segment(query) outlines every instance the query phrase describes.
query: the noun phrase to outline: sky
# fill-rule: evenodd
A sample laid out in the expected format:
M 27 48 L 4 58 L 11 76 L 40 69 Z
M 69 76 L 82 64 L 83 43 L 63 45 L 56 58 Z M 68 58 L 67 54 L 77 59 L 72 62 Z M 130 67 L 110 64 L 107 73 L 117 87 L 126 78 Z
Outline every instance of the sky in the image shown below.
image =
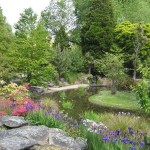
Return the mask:
M 3 11 L 3 15 L 7 18 L 7 22 L 13 27 L 15 23 L 19 20 L 20 14 L 21 13 L 23 12 L 25 8 L 27 8 L 31 7 L 35 13 L 37 13 L 39 17 L 41 11 L 45 9 L 48 5 L 50 0 L 0 0 L 0 5 Z

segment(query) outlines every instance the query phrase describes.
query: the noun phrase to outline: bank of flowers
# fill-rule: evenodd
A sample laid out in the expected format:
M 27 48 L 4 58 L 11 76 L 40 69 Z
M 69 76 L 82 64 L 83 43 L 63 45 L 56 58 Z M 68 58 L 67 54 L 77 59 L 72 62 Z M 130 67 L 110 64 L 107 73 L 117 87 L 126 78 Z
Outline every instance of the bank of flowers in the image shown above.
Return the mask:
M 135 131 L 129 126 L 127 131 L 122 131 L 119 129 L 114 130 L 116 131 L 111 131 L 107 128 L 103 129 L 99 128 L 96 124 L 91 124 L 89 125 L 87 121 L 80 118 L 78 120 L 74 120 L 72 117 L 68 117 L 67 115 L 62 112 L 58 112 L 56 111 L 52 108 L 46 109 L 42 104 L 41 106 L 40 101 L 35 101 L 30 97 L 29 88 L 28 84 L 18 85 L 14 83 L 10 83 L 10 84 L 0 89 L 0 116 L 7 115 L 24 116 L 31 121 L 31 123 L 38 125 L 42 124 L 47 126 L 50 127 L 54 127 L 61 128 L 68 131 L 74 136 L 81 136 L 84 138 L 86 138 L 89 143 L 88 147 L 89 149 L 98 150 L 97 147 L 99 147 L 98 143 L 99 144 L 103 145 L 104 150 L 110 148 L 113 150 L 118 149 L 122 150 L 126 149 L 133 150 L 140 150 L 145 149 L 145 145 L 144 138 L 147 134 L 140 131 Z

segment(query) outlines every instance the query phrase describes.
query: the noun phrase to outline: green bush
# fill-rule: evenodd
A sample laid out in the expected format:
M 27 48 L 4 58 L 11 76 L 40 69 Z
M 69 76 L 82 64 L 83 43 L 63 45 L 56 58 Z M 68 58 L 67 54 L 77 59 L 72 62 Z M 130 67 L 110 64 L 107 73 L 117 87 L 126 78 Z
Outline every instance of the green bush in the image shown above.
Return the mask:
M 74 72 L 66 72 L 68 73 L 64 73 L 63 76 L 67 82 L 71 84 L 75 83 L 76 80 L 77 82 L 78 78 L 78 74 Z
M 69 101 L 63 101 L 62 104 L 63 108 L 66 109 L 72 109 L 73 108 L 73 104 Z
M 90 84 L 92 84 L 93 79 L 93 75 L 91 74 L 89 74 L 87 78 L 88 79 Z
M 88 111 L 81 115 L 81 116 L 84 120 L 87 119 L 94 120 L 92 121 L 100 122 L 101 119 L 99 114 L 95 113 L 92 111 Z
M 150 81 L 149 81 L 145 79 L 142 80 L 142 81 L 138 83 L 138 84 L 134 89 L 134 90 L 139 101 L 139 103 L 142 109 L 143 109 L 147 112 L 150 113 Z
M 134 80 L 132 80 L 134 79 L 128 76 L 123 76 L 125 77 L 120 77 L 116 82 L 116 87 L 117 85 L 118 89 L 123 90 L 131 90 L 133 86 L 134 88 L 136 85 L 136 81 Z
M 85 92 L 85 87 L 80 86 L 77 90 L 77 92 L 80 97 L 83 96 L 84 96 Z

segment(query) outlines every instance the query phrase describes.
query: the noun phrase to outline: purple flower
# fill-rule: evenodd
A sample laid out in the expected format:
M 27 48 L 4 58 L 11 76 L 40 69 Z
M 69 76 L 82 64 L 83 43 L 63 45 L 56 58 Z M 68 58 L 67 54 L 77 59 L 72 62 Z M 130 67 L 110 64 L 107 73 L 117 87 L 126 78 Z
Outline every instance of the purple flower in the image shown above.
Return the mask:
M 108 139 L 108 137 L 103 137 L 102 139 L 105 143 Z
M 128 127 L 128 130 L 131 131 L 133 129 L 130 127 Z
M 145 144 L 146 143 L 141 141 L 140 143 L 140 147 L 143 147 Z
M 135 145 L 137 143 L 134 141 L 130 141 L 130 144 Z
M 121 139 L 121 142 L 126 144 L 130 141 L 126 138 L 122 138 L 124 139 Z
M 120 135 L 121 130 L 120 132 L 120 130 L 117 130 L 115 131 L 116 135 Z
M 135 147 L 130 147 L 130 150 L 136 150 Z
M 119 141 L 116 139 L 114 139 L 113 142 L 116 143 Z

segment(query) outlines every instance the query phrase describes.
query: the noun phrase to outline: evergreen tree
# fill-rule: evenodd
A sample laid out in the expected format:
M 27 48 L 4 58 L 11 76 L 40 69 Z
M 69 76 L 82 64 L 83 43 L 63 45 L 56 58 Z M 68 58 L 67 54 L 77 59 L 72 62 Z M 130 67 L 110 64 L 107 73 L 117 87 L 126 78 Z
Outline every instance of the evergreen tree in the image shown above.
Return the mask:
M 66 27 L 62 26 L 61 25 L 60 30 L 57 31 L 56 34 L 53 46 L 56 48 L 59 46 L 62 52 L 65 48 L 69 48 L 69 38 L 66 32 L 65 33 L 65 28 Z
M 81 42 L 83 50 L 84 53 L 89 52 L 96 58 L 98 58 L 103 54 L 110 51 L 110 47 L 112 46 L 113 38 L 114 21 L 113 10 L 110 0 L 91 0 L 89 4 L 89 9 L 88 13 L 85 18 L 85 22 L 81 30 Z

